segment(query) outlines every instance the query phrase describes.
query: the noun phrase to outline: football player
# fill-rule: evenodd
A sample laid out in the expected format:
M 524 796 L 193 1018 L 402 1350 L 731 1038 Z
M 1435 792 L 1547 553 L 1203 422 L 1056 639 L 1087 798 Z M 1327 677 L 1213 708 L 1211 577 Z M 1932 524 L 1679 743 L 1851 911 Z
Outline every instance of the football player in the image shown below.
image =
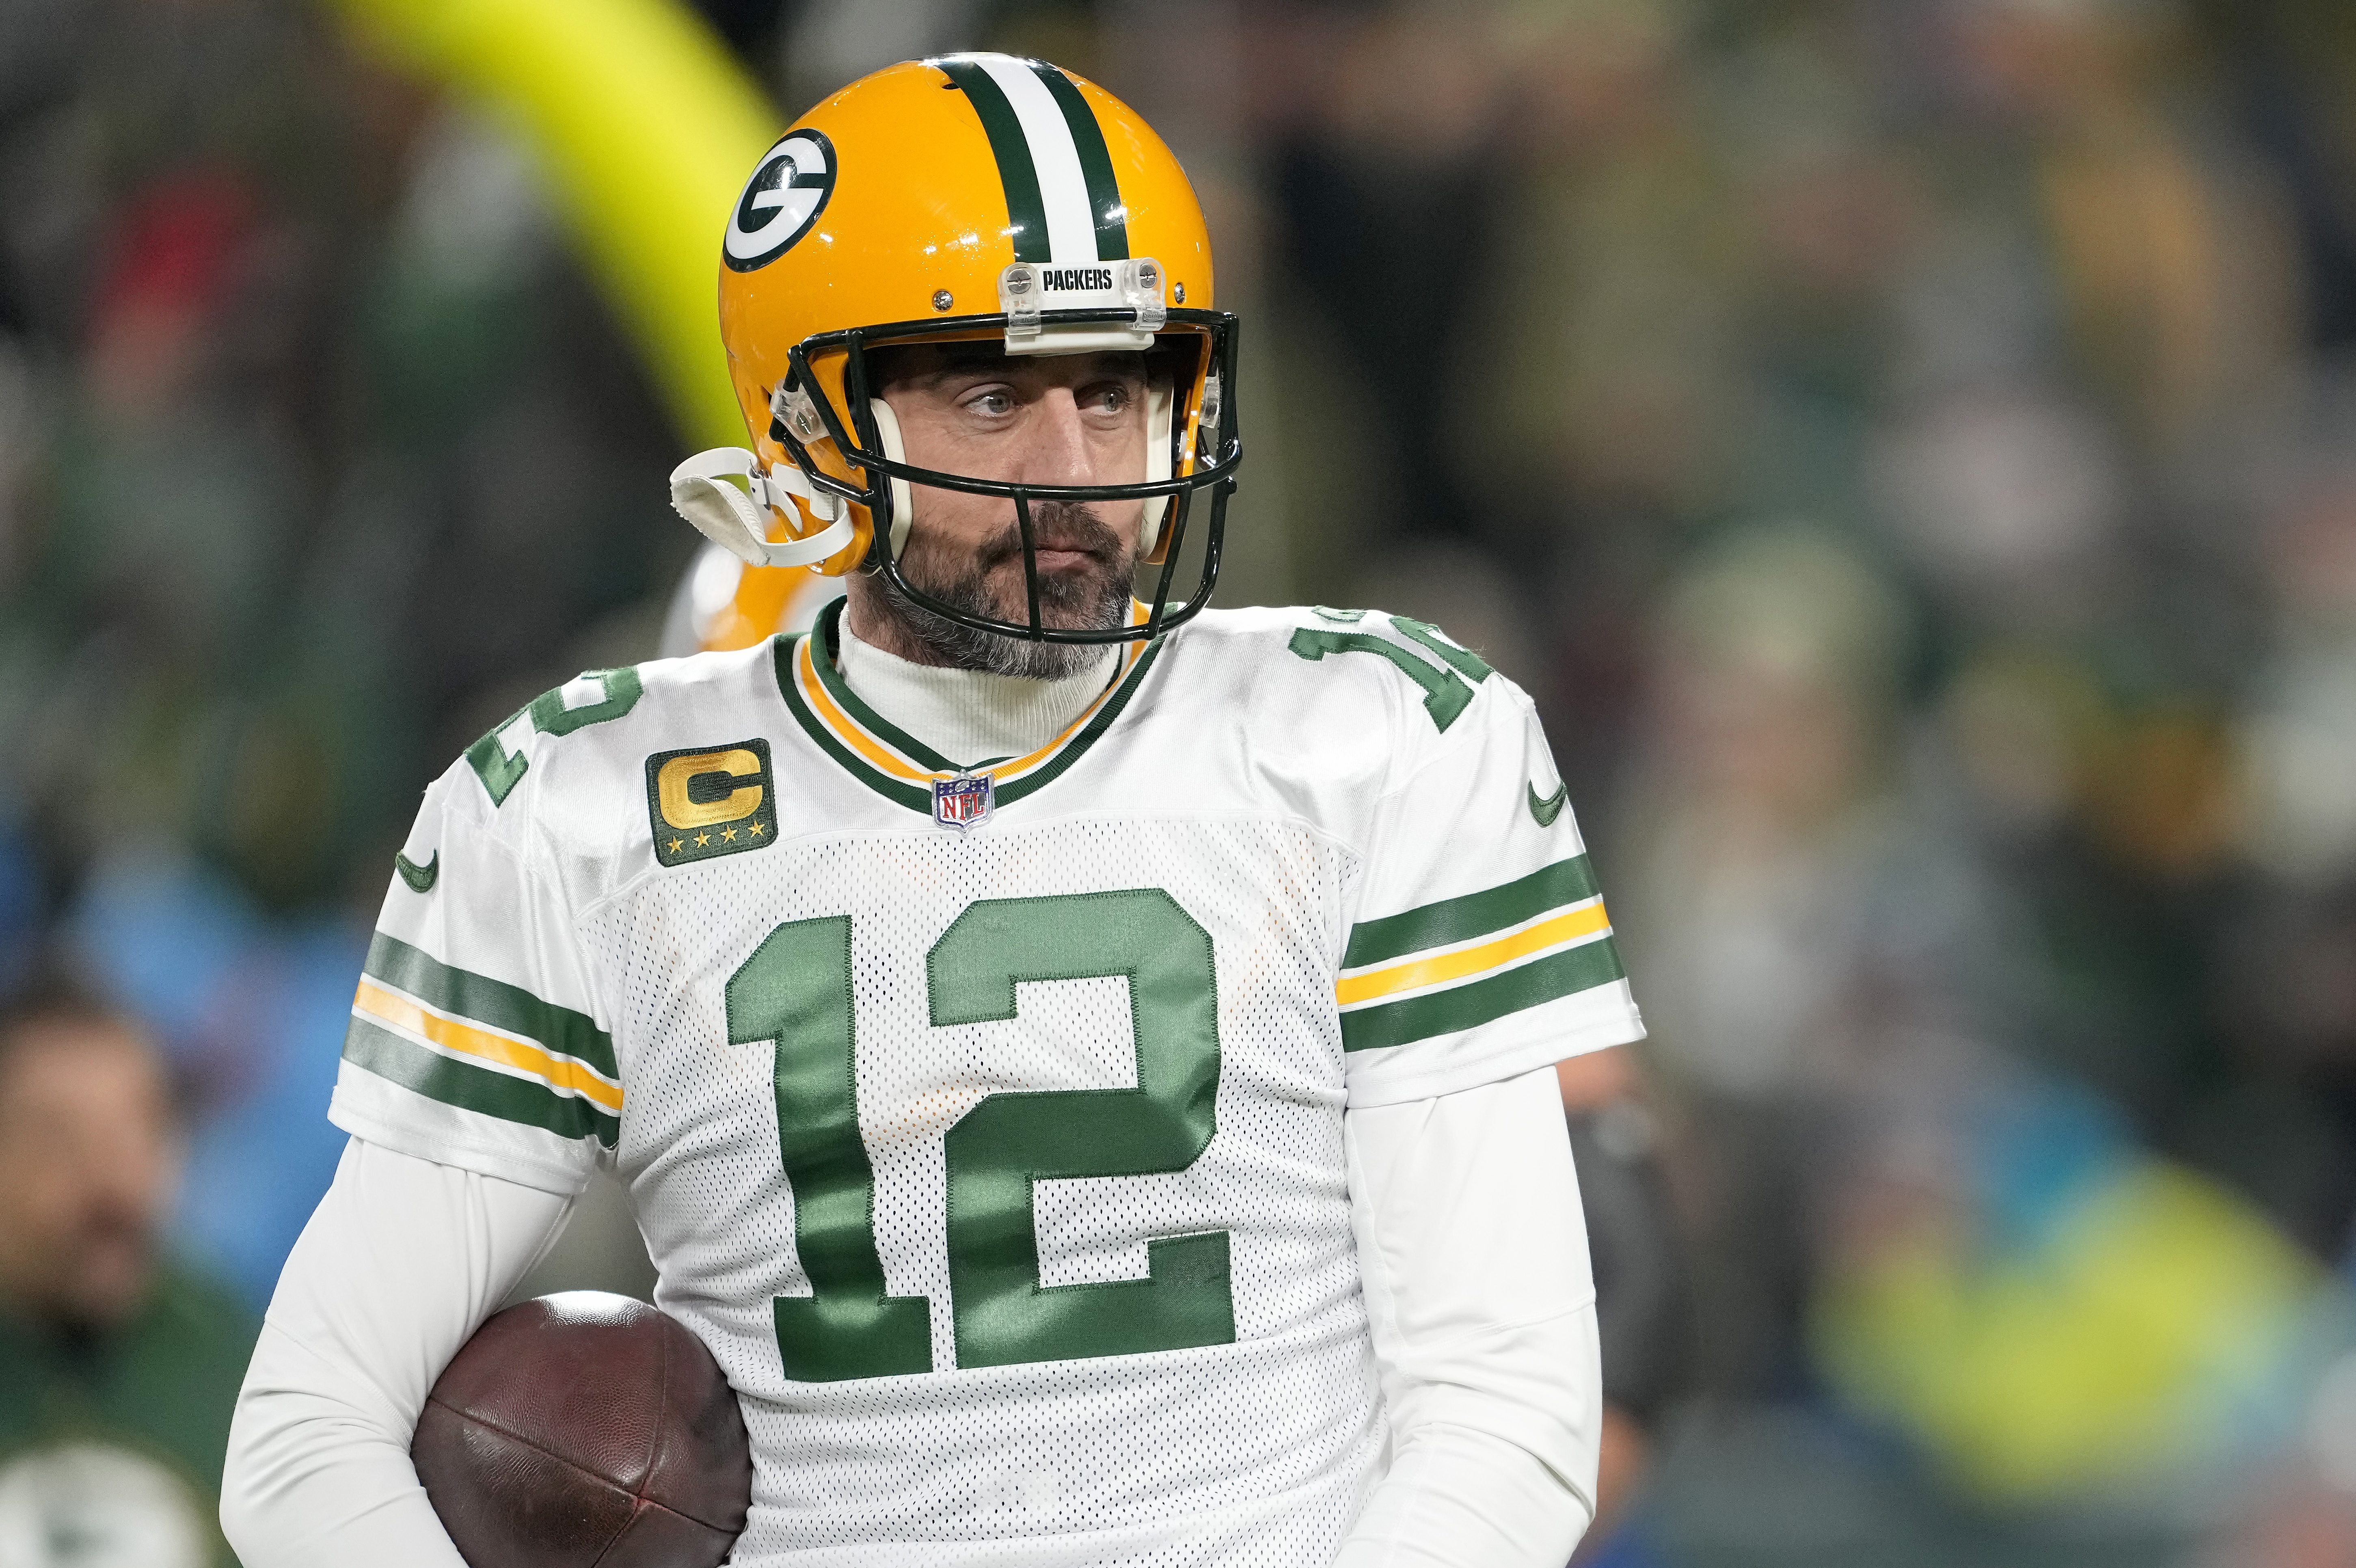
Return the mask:
M 579 677 L 501 723 L 434 784 L 400 858 L 359 991 L 331 1114 L 353 1142 L 281 1283 L 238 1410 L 222 1517 L 248 1567 L 458 1568 L 406 1453 L 427 1389 L 552 1236 L 596 1167 L 620 1174 L 660 1275 L 657 1300 L 707 1343 L 740 1394 L 756 1459 L 740 1565 L 1560 1566 L 1591 1515 L 1601 1402 L 1590 1265 L 1553 1064 L 1642 1035 L 1580 835 L 1526 696 L 1433 627 L 1371 611 L 1205 610 L 1237 463 L 1235 319 L 1216 311 L 1204 219 L 1180 166 L 1146 124 L 1097 86 L 1042 62 L 974 54 L 894 66 L 820 103 L 762 158 L 727 221 L 721 267 L 721 328 L 753 444 L 681 465 L 674 504 L 747 561 L 849 575 L 807 635 Z

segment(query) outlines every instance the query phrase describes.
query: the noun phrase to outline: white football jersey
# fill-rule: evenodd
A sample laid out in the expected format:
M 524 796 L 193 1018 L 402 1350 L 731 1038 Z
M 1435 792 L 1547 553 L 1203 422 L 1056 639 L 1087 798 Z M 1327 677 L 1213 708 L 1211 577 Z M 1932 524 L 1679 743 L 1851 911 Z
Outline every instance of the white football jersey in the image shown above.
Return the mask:
M 1417 621 L 1349 610 L 1213 612 L 1123 656 L 1119 677 L 1060 737 L 1019 759 L 943 758 L 864 706 L 834 670 L 839 605 L 805 638 L 581 676 L 499 725 L 434 784 L 403 851 L 359 991 L 332 1116 L 348 1133 L 423 1158 L 568 1192 L 605 1162 L 625 1179 L 660 1277 L 658 1303 L 701 1336 L 740 1393 L 756 1458 L 752 1512 L 734 1563 L 816 1568 L 1124 1563 L 1138 1568 L 1303 1568 L 1330 1562 L 1377 1466 L 1386 1434 L 1352 1239 L 1343 1112 L 1470 1089 L 1642 1034 L 1576 826 L 1527 697 L 1471 653 Z

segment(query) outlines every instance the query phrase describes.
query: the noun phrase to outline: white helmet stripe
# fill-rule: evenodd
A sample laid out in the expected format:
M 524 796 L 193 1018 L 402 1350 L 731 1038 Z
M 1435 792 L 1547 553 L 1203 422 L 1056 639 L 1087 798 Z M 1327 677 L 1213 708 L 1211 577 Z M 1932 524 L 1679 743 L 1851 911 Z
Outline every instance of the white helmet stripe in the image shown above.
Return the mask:
M 1052 265 L 1066 266 L 1100 260 L 1096 222 L 1076 144 L 1060 104 L 1027 62 L 1000 54 L 977 54 L 964 57 L 988 72 L 1013 110 L 1029 147 L 1044 210 Z

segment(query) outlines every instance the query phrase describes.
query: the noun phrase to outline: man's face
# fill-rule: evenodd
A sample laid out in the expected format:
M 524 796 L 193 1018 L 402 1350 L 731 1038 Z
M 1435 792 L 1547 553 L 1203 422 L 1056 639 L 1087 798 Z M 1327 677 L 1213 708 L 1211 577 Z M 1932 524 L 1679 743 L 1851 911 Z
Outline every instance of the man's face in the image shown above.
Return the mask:
M 1138 482 L 1145 475 L 1147 383 L 1143 356 L 1133 352 L 1008 359 L 985 344 L 986 353 L 962 347 L 921 346 L 888 360 L 883 395 L 898 420 L 907 461 L 914 466 L 994 480 L 1069 486 Z M 969 612 L 1023 625 L 1030 617 L 1015 505 L 1006 499 L 916 486 L 915 518 L 899 564 L 917 588 Z M 1126 618 L 1145 502 L 1032 504 L 1043 623 L 1063 629 L 1119 627 Z M 961 630 L 902 601 L 894 611 L 952 661 L 1023 674 L 1054 674 L 1087 657 L 1086 651 L 982 634 L 955 635 Z
M 62 1020 L 29 1022 L 19 1038 L 0 1051 L 0 1299 L 33 1318 L 98 1326 L 119 1321 L 136 1310 L 149 1283 L 155 1245 L 177 1176 L 177 1137 L 159 1066 L 143 1040 L 120 1026 L 102 1021 Z

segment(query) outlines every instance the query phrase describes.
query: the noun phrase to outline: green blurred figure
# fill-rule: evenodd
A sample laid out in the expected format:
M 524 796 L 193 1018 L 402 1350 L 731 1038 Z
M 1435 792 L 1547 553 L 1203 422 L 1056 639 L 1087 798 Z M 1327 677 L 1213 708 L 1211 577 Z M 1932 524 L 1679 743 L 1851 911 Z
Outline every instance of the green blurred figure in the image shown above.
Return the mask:
M 46 982 L 0 1006 L 0 1563 L 34 1568 L 197 1568 L 234 1563 L 213 1524 L 230 1412 L 258 1326 L 225 1292 L 162 1257 L 160 1239 L 178 1179 L 179 1135 L 165 1069 L 148 1040 L 129 1020 L 67 986 Z

